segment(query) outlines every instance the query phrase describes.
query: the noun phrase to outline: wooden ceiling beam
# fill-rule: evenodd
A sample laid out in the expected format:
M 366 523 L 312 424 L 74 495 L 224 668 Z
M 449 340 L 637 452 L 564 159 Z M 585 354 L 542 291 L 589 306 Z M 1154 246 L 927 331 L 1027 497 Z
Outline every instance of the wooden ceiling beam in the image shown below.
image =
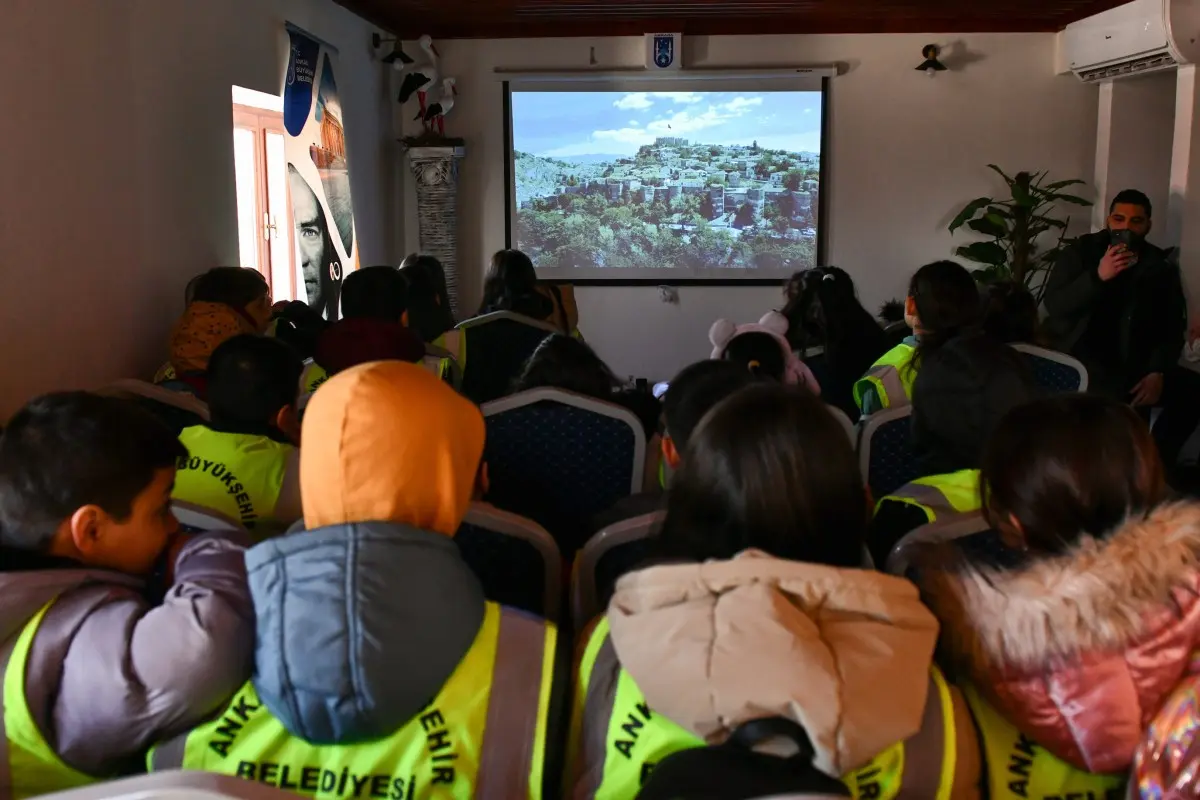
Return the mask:
M 690 0 L 684 3 L 654 2 L 638 4 L 641 8 L 620 0 L 577 0 L 510 0 L 488 4 L 479 0 L 440 0 L 435 4 L 411 0 L 335 0 L 380 27 L 408 39 L 426 33 L 437 39 L 462 38 L 523 38 L 625 36 L 660 30 L 679 31 L 687 35 L 1039 32 L 1059 30 L 1068 23 L 1119 4 L 1120 0 L 1010 0 L 1006 3 L 969 0 L 890 0 L 883 9 L 879 3 L 849 0 L 797 12 L 797 3 L 782 11 L 772 0 L 746 0 L 744 5 L 723 0 Z M 663 13 L 666 8 L 681 8 L 678 13 Z

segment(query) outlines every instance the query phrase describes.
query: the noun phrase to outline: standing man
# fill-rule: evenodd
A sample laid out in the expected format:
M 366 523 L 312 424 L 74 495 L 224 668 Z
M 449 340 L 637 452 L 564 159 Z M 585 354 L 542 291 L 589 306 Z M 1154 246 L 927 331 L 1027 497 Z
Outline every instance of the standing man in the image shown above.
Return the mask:
M 1089 390 L 1125 401 L 1147 416 L 1154 406 L 1163 409 L 1153 432 L 1168 469 L 1174 470 L 1180 450 L 1200 422 L 1200 376 L 1178 365 L 1187 330 L 1187 310 L 1178 267 L 1168 258 L 1170 253 L 1145 241 L 1152 228 L 1152 206 L 1146 195 L 1136 190 L 1124 190 L 1113 199 L 1105 230 L 1084 236 L 1062 252 L 1050 275 L 1044 301 L 1047 317 L 1044 326 L 1055 348 L 1082 360 L 1089 372 Z

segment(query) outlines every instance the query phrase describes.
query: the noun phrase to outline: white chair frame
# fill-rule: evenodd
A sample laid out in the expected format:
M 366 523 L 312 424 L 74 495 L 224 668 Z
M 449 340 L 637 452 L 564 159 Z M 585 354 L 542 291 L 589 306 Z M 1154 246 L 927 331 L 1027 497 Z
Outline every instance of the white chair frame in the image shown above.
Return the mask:
M 593 618 L 605 609 L 599 608 L 594 571 L 602 556 L 616 546 L 647 538 L 660 526 L 665 518 L 665 511 L 661 510 L 618 522 L 605 528 L 592 536 L 577 555 L 575 567 L 575 578 L 572 589 L 572 615 L 576 632 L 581 631 Z
M 197 771 L 173 771 L 154 773 L 96 784 L 73 790 L 42 795 L 42 800 L 295 800 L 296 795 L 265 784 L 245 780 L 237 777 Z
M 456 330 L 466 330 L 470 328 L 477 327 L 501 320 L 509 320 L 535 328 L 539 328 L 551 333 L 564 333 L 559 328 L 549 323 L 509 311 L 497 311 L 465 320 L 456 326 Z
M 949 520 L 940 522 L 936 521 L 919 527 L 905 535 L 892 549 L 887 559 L 886 568 L 887 573 L 903 577 L 911 565 L 911 551 L 915 546 L 944 542 L 987 531 L 989 527 L 981 512 L 974 512 Z
M 180 500 L 172 500 L 171 505 L 173 513 L 180 523 L 207 531 L 236 531 L 248 534 L 248 530 L 237 521 L 211 508 Z
M 110 396 L 133 396 L 145 398 L 195 414 L 205 421 L 210 421 L 210 413 L 207 405 L 197 397 L 184 392 L 173 391 L 142 380 L 132 379 L 122 379 L 101 388 L 98 393 Z

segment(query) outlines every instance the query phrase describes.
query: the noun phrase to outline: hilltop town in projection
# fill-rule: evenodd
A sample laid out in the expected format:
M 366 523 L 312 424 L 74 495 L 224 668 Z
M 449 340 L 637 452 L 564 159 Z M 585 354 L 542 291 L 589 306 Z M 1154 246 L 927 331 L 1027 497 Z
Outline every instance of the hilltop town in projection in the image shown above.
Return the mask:
M 779 92 L 754 94 L 677 92 L 673 93 L 535 93 L 513 94 L 514 162 L 517 246 L 528 253 L 538 267 L 567 268 L 801 269 L 815 265 L 820 168 L 820 92 Z M 603 108 L 605 116 L 630 114 L 625 128 L 592 128 L 589 112 Z M 550 98 L 558 113 L 541 118 L 546 128 L 532 128 L 521 107 L 545 105 Z

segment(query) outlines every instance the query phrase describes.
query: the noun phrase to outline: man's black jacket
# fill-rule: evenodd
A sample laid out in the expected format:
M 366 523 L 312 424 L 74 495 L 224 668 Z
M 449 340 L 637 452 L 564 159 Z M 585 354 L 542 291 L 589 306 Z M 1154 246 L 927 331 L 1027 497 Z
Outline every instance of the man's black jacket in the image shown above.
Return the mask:
M 1164 372 L 1177 363 L 1184 343 L 1187 324 L 1187 308 L 1178 268 L 1168 257 L 1168 252 L 1143 242 L 1137 264 L 1130 268 L 1129 292 L 1120 315 L 1119 351 L 1106 360 L 1134 380 L 1154 372 Z M 1045 331 L 1056 350 L 1081 356 L 1078 347 L 1087 329 L 1103 283 L 1098 275 L 1098 267 L 1111 242 L 1108 230 L 1083 236 L 1060 255 L 1051 272 L 1044 298 L 1046 312 Z

